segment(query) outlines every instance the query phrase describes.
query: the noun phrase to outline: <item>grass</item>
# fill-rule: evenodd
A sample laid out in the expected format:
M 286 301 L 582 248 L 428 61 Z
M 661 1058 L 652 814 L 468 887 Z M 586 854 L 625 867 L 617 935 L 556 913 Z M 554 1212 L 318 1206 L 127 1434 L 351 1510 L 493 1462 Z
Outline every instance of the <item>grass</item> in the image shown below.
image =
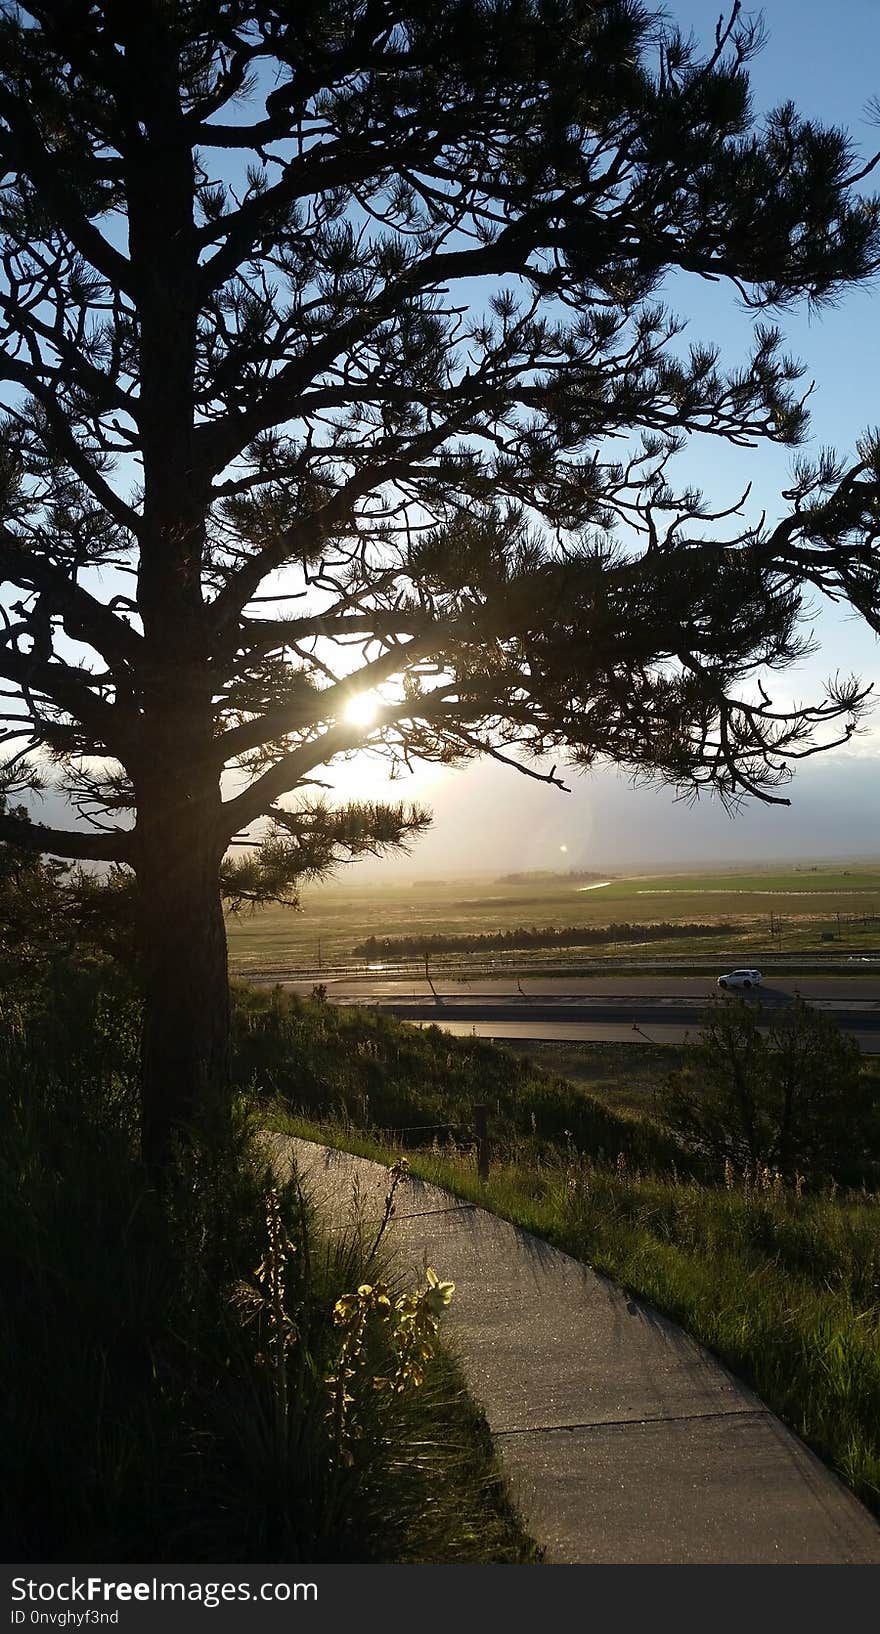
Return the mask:
M 811 1198 L 738 1180 L 733 1188 L 649 1174 L 575 1154 L 536 1163 L 528 1148 L 495 1164 L 485 1185 L 478 1180 L 472 1155 L 441 1149 L 407 1153 L 412 1172 L 519 1225 L 587 1263 L 671 1317 L 729 1366 L 880 1515 L 880 1200 L 875 1196 L 842 1199 L 828 1194 Z M 394 1161 L 395 1149 L 348 1126 L 322 1124 L 278 1114 L 277 1120 L 287 1131 L 388 1163 Z
M 550 1045 L 523 1056 L 473 1039 L 452 1039 L 435 1029 L 415 1030 L 386 1018 L 274 998 L 275 1016 L 262 993 L 244 1005 L 252 1027 L 277 1037 L 280 1015 L 286 1015 L 288 1082 L 271 1118 L 278 1127 L 389 1163 L 405 1148 L 414 1172 L 509 1219 L 584 1260 L 669 1315 L 728 1364 L 880 1514 L 880 1198 L 872 1194 L 798 1190 L 765 1177 L 714 1175 L 689 1156 L 648 1116 L 638 1114 L 681 1051 L 650 1046 Z M 492 1108 L 493 1164 L 486 1186 L 477 1177 L 466 1112 L 478 1096 Z M 372 1074 L 369 1095 L 362 1094 L 365 1062 Z M 393 1132 L 404 1121 L 432 1125 Z M 321 1081 L 327 1094 L 323 1107 L 315 1086 Z M 877 1063 L 869 1060 L 864 1069 L 877 1079 Z
M 657 1095 L 664 1081 L 682 1065 L 684 1046 L 649 1043 L 622 1043 L 542 1040 L 526 1041 L 509 1040 L 504 1047 L 516 1056 L 526 1055 L 533 1065 L 542 1072 L 576 1085 L 585 1093 L 603 1102 L 613 1110 L 655 1116 L 657 1108 Z
M 236 990 L 234 1053 L 238 1082 L 257 1086 L 261 1094 L 311 1116 L 392 1134 L 408 1147 L 424 1143 L 426 1126 L 441 1139 L 471 1139 L 475 1103 L 488 1105 L 490 1134 L 497 1148 L 508 1141 L 530 1141 L 537 1155 L 567 1140 L 615 1159 L 620 1151 L 634 1164 L 686 1170 L 696 1162 L 651 1119 L 632 1116 L 557 1074 L 541 1070 L 530 1054 L 514 1054 L 471 1036 L 454 1037 L 434 1026 L 413 1028 L 382 1014 L 302 1000 L 282 990 L 240 987 Z M 597 1046 L 594 1059 L 610 1063 L 607 1046 Z
M 732 920 L 737 930 L 712 938 L 679 939 L 650 945 L 650 956 L 724 953 L 734 951 L 738 959 L 763 951 L 801 952 L 821 945 L 821 934 L 837 937 L 835 945 L 849 952 L 880 944 L 880 924 L 870 922 L 880 911 L 880 868 L 855 865 L 848 867 L 797 868 L 615 878 L 599 888 L 583 890 L 574 882 L 550 878 L 513 884 L 494 881 L 433 881 L 420 884 L 325 885 L 307 893 L 304 914 L 273 907 L 229 919 L 232 965 L 240 972 L 350 962 L 354 946 L 369 936 L 471 935 L 526 926 L 600 926 L 615 922 L 643 923 Z M 770 914 L 782 924 L 782 935 L 770 935 Z M 635 957 L 639 945 L 626 943 L 618 951 Z
M 508 1040 L 503 1048 L 517 1056 L 525 1054 L 535 1068 L 576 1085 L 585 1093 L 601 1101 L 613 1110 L 654 1118 L 657 1114 L 659 1093 L 667 1079 L 682 1067 L 686 1054 L 684 1045 L 670 1044 L 588 1041 L 526 1041 Z M 871 1081 L 880 1101 L 880 1056 L 867 1054 L 861 1059 L 862 1074 Z
M 12 1558 L 58 1562 L 87 1558 L 116 1562 L 532 1561 L 537 1555 L 506 1498 L 486 1428 L 454 1364 L 439 1350 L 421 1388 L 377 1393 L 372 1378 L 395 1367 L 389 1329 L 379 1325 L 352 1364 L 348 1421 L 338 1434 L 329 1412 L 343 1339 L 332 1314 L 338 1296 L 383 1275 L 382 1248 L 372 1254 L 356 1231 L 327 1241 L 295 1183 L 278 1192 L 276 1236 L 266 1243 L 266 1195 L 272 1179 L 254 1141 L 250 1109 L 240 1101 L 233 1146 L 215 1159 L 183 1159 L 160 1197 L 146 1182 L 136 1158 L 136 1011 L 119 992 L 114 1003 L 99 982 L 79 982 L 65 1027 L 63 1006 L 52 1029 L 7 1002 L 0 1013 L 0 1266 L 5 1294 L 0 1320 L 0 1527 Z

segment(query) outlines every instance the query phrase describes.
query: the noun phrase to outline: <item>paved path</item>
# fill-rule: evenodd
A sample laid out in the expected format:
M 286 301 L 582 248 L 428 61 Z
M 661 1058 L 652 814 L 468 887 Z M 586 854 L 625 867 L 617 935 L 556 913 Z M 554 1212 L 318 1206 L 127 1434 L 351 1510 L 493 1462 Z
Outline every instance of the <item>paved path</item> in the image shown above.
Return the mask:
M 411 1177 L 400 1188 L 389 1239 L 400 1273 L 410 1278 L 430 1263 L 457 1288 L 443 1331 L 461 1359 L 472 1394 L 484 1409 L 525 1524 L 553 1563 L 801 1563 L 880 1564 L 880 1527 L 835 1477 L 725 1368 L 669 1321 L 578 1262 L 499 1218 Z M 387 1170 L 378 1164 L 289 1137 L 271 1136 L 281 1168 L 295 1158 L 307 1189 L 325 1214 L 339 1224 L 352 1217 L 355 1181 L 364 1219 L 378 1219 L 387 1188 Z

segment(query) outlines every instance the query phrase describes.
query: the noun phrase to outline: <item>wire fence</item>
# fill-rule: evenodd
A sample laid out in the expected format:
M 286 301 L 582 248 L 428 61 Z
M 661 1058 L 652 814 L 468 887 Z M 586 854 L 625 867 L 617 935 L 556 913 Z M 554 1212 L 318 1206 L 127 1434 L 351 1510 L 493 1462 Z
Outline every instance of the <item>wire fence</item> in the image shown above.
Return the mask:
M 398 1136 L 417 1133 L 444 1133 L 448 1136 L 453 1131 L 463 1131 L 466 1138 L 457 1143 L 463 1146 L 472 1146 L 476 1153 L 478 1175 L 482 1181 L 488 1180 L 491 1164 L 491 1147 L 488 1124 L 489 1112 L 488 1106 L 478 1102 L 473 1109 L 473 1120 L 465 1124 L 448 1120 L 432 1124 L 402 1125 L 383 1130 L 384 1135 L 393 1139 Z

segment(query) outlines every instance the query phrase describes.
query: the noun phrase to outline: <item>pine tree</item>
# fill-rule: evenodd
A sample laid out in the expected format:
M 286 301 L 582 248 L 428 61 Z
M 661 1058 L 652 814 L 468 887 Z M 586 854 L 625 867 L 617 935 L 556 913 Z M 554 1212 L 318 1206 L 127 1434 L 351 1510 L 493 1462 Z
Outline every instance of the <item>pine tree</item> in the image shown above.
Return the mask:
M 4 339 L 0 538 L 8 793 L 49 770 L 87 822 L 61 832 L 5 811 L 0 839 L 36 852 L 122 864 L 135 874 L 145 976 L 144 1147 L 159 1162 L 177 1128 L 221 1129 L 227 1103 L 228 985 L 222 894 L 284 897 L 342 857 L 407 841 L 428 819 L 408 806 L 332 809 L 314 790 L 320 768 L 369 741 L 398 763 L 494 756 L 555 784 L 562 758 L 586 768 L 602 757 L 681 787 L 778 799 L 792 759 L 849 733 L 864 699 L 857 682 L 836 683 L 818 703 L 787 714 L 747 683 L 797 657 L 802 591 L 814 583 L 876 617 L 876 449 L 847 472 L 830 463 L 800 473 L 792 514 L 777 528 L 723 522 L 699 494 L 675 488 L 670 462 L 691 434 L 797 444 L 807 425 L 799 370 L 767 314 L 797 300 L 827 301 L 877 267 L 880 220 L 845 134 L 804 120 L 790 104 L 756 124 L 746 68 L 759 38 L 736 4 L 706 55 L 637 0 L 215 0 L 0 0 L 0 320 Z M 732 284 L 757 313 L 753 354 L 731 372 L 710 343 L 685 344 L 660 287 L 670 270 Z M 263 840 L 262 855 L 229 856 L 240 837 Z M 353 706 L 367 692 L 380 700 L 372 721 Z

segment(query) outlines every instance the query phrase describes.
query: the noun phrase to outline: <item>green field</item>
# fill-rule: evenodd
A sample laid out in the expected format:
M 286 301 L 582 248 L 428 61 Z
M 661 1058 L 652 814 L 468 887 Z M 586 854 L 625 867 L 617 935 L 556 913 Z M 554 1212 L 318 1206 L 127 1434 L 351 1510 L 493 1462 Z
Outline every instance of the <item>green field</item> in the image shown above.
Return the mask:
M 821 947 L 823 934 L 847 951 L 880 944 L 880 865 L 857 864 L 742 871 L 620 876 L 588 888 L 554 877 L 513 884 L 485 878 L 407 883 L 358 882 L 354 872 L 344 881 L 305 890 L 301 912 L 270 907 L 228 919 L 232 967 L 242 973 L 351 962 L 354 947 L 368 937 L 488 934 L 518 927 L 593 927 L 616 923 L 643 924 L 728 922 L 733 929 L 713 937 L 650 944 L 651 955 L 725 952 L 733 948 L 739 957 L 766 951 L 798 952 Z M 638 952 L 638 944 L 628 943 L 625 949 L 599 948 L 591 952 Z

